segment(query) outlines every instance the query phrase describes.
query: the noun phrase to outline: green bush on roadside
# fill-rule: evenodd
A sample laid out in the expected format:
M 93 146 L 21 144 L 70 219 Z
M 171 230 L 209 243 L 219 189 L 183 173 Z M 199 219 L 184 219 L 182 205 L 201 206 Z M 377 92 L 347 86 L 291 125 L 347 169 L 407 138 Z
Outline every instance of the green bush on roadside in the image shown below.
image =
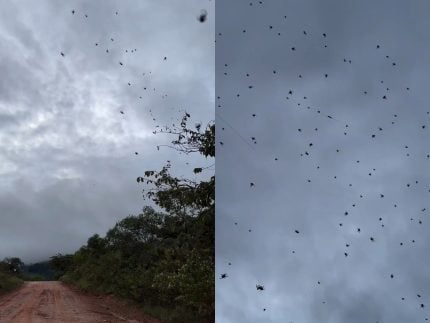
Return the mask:
M 13 290 L 17 288 L 22 285 L 23 281 L 19 278 L 10 274 L 2 272 L 0 272 L 0 294 L 2 294 Z

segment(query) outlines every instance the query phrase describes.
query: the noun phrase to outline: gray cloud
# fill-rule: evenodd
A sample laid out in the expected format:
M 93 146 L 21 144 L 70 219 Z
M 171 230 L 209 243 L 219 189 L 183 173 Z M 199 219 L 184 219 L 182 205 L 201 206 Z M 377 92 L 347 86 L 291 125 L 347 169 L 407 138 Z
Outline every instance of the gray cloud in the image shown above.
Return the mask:
M 17 256 L 28 262 L 42 260 L 58 252 L 73 252 L 95 233 L 103 234 L 121 218 L 139 212 L 144 203 L 136 178 L 146 169 L 160 169 L 166 160 L 171 160 L 177 174 L 189 174 L 194 163 L 208 163 L 197 157 L 179 155 L 164 148 L 157 152 L 156 146 L 170 141 L 167 136 L 154 136 L 152 132 L 156 125 L 163 126 L 177 121 L 183 110 L 189 111 L 195 122 L 207 122 L 213 119 L 214 87 L 214 8 L 213 2 L 185 1 L 176 4 L 169 1 L 131 1 L 119 3 L 115 1 L 74 1 L 66 4 L 47 0 L 34 3 L 30 1 L 6 2 L 0 15 L 0 178 L 0 257 Z M 196 18 L 202 8 L 210 12 L 207 23 L 200 24 Z
M 430 241 L 427 234 L 430 180 L 427 169 L 429 119 L 427 102 L 428 64 L 428 3 L 421 1 L 412 3 L 385 1 L 346 2 L 334 0 L 298 2 L 285 1 L 217 2 L 216 70 L 217 112 L 218 140 L 225 144 L 217 146 L 217 215 L 216 274 L 227 272 L 229 278 L 216 281 L 217 318 L 220 322 L 422 322 L 428 316 L 429 278 L 425 271 L 429 264 L 426 255 Z M 260 283 L 266 286 L 266 291 L 258 292 L 254 286 Z M 253 144 L 251 137 L 255 137 L 258 144 Z

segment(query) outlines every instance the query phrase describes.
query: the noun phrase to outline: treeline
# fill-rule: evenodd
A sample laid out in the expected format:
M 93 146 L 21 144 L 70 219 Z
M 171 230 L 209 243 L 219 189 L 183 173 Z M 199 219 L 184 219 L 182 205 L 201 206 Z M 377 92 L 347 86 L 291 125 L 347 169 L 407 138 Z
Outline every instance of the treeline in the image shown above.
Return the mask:
M 96 235 L 89 238 L 87 244 L 72 255 L 57 255 L 51 258 L 50 264 L 55 270 L 55 277 L 91 292 L 112 294 L 138 302 L 150 314 L 168 322 L 214 322 L 214 266 L 215 176 L 207 176 L 206 180 L 196 181 L 172 176 L 169 171 L 171 167 L 170 162 L 160 171 L 146 171 L 143 176 L 137 178 L 137 182 L 145 185 L 144 197 L 155 202 L 154 207 L 145 207 L 142 214 L 128 217 L 119 222 L 103 237 Z M 185 126 L 190 115 L 186 114 L 178 128 L 164 131 L 178 136 L 172 147 L 184 153 L 197 152 L 208 158 L 215 156 L 215 126 L 211 123 L 203 132 L 198 124 L 193 131 Z M 194 168 L 194 173 L 202 173 L 206 167 Z
M 54 270 L 52 269 L 49 261 L 44 261 L 40 262 L 31 264 L 25 264 L 23 270 L 23 276 L 24 280 L 35 281 L 49 281 L 54 280 Z
M 0 261 L 0 295 L 13 290 L 20 286 L 23 282 L 22 275 L 22 269 L 24 265 L 19 258 L 6 258 L 2 261 Z
M 35 281 L 52 280 L 54 272 L 50 265 L 48 261 L 42 262 L 26 265 L 20 258 L 16 257 L 9 257 L 0 261 L 0 294 L 10 291 L 18 287 L 25 281 Z

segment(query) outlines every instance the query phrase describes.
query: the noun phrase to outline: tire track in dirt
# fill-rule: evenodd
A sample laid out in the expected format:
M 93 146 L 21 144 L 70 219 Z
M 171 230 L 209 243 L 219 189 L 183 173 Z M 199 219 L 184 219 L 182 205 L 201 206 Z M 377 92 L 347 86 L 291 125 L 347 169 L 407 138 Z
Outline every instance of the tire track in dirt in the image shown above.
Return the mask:
M 137 309 L 132 310 L 124 304 L 108 297 L 104 297 L 89 295 L 79 292 L 60 282 L 26 282 L 23 287 L 12 293 L 0 297 L 0 322 L 33 323 L 42 323 L 47 322 L 54 323 L 97 323 L 101 322 L 116 323 L 162 323 L 161 321 L 149 318 L 140 313 Z

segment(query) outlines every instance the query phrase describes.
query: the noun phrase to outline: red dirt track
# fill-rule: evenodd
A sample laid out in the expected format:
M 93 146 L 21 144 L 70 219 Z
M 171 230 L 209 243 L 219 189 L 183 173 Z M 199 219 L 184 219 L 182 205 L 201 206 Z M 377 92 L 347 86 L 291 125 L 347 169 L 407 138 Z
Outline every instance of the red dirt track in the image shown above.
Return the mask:
M 26 323 L 53 322 L 60 323 L 94 323 L 102 322 L 141 323 L 161 323 L 160 321 L 144 317 L 137 309 L 125 305 L 118 301 L 108 297 L 100 297 L 92 295 L 88 295 L 73 289 L 66 285 L 60 282 L 27 282 L 19 289 L 13 292 L 0 297 L 0 322 L 17 323 Z

